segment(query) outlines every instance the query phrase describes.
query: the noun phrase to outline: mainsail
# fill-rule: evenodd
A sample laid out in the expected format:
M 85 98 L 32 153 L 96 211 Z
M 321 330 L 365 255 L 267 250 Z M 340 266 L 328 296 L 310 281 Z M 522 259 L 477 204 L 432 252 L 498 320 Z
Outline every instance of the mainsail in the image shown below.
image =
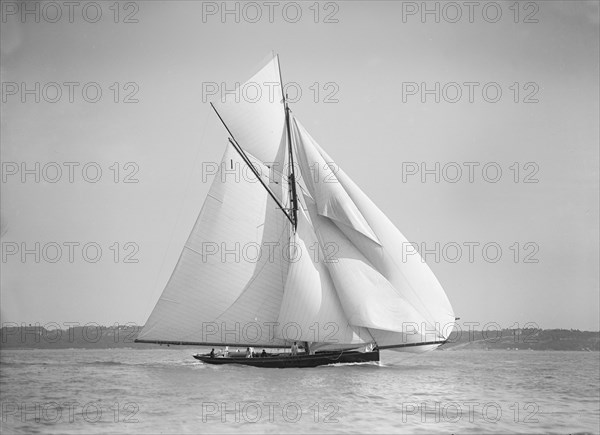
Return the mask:
M 137 341 L 160 343 L 273 347 L 283 347 L 294 341 L 313 342 L 311 348 L 342 349 L 374 344 L 381 349 L 426 350 L 443 343 L 452 331 L 454 315 L 446 294 L 432 272 L 419 255 L 402 256 L 408 241 L 392 223 L 331 159 L 289 110 L 282 91 L 279 61 L 276 56 L 243 86 L 252 83 L 263 97 L 250 102 L 232 94 L 212 105 L 231 137 L 210 190 L 173 273 Z M 280 94 L 273 94 L 276 82 L 280 85 Z

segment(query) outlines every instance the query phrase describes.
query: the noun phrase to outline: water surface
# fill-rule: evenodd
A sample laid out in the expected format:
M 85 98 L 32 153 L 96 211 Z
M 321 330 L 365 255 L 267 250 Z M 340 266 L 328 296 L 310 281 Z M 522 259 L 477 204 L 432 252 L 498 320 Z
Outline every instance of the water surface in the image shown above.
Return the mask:
M 196 361 L 189 356 L 197 349 L 172 347 L 153 350 L 119 349 L 95 350 L 1 350 L 0 391 L 2 406 L 2 433 L 205 433 L 242 431 L 246 433 L 452 433 L 598 433 L 600 422 L 600 354 L 588 352 L 502 351 L 437 351 L 411 356 L 388 351 L 382 353 L 382 364 L 328 366 L 309 369 L 266 369 L 238 366 L 209 366 Z

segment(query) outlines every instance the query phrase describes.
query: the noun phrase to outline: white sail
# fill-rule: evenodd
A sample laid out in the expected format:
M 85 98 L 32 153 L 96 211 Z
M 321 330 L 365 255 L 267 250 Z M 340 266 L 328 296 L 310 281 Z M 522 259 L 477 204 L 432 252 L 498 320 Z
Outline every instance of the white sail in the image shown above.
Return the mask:
M 173 273 L 159 300 L 139 336 L 140 340 L 198 343 L 251 344 L 258 346 L 273 346 L 283 343 L 273 339 L 274 325 L 277 321 L 287 275 L 287 265 L 283 261 L 281 250 L 286 247 L 289 234 L 289 223 L 277 205 L 250 171 L 244 171 L 245 164 L 233 148 L 228 146 L 196 223 L 193 228 Z M 258 166 L 266 174 L 268 168 Z
M 251 78 L 239 87 L 238 92 L 228 92 L 217 101 L 213 102 L 219 114 L 236 140 L 245 151 L 251 154 L 264 163 L 281 162 L 285 153 L 285 147 L 280 146 L 285 140 L 285 114 L 282 93 L 278 56 L 274 58 Z M 280 166 L 279 171 L 284 170 Z
M 298 211 L 298 225 L 292 240 L 290 258 L 290 265 L 279 317 L 279 326 L 275 336 L 290 341 L 305 341 L 321 343 L 342 344 L 359 344 L 372 341 L 372 337 L 362 328 L 353 328 L 344 313 L 328 270 L 325 264 L 327 259 L 319 244 L 312 224 L 301 207 Z M 304 199 L 308 207 L 315 208 L 310 199 Z
M 322 218 L 315 227 L 322 243 L 333 242 L 339 244 L 339 263 L 328 264 L 339 295 L 350 321 L 361 326 L 369 326 L 379 346 L 394 346 L 420 342 L 443 341 L 450 334 L 454 320 L 454 314 L 444 291 L 432 272 L 418 255 L 403 256 L 402 248 L 406 248 L 407 240 L 389 220 L 351 180 L 342 170 L 336 167 L 336 173 L 327 177 L 335 176 L 334 182 L 324 183 L 320 176 L 321 186 L 317 189 L 314 183 L 307 182 L 306 187 L 317 201 L 327 200 L 331 196 L 344 197 L 339 193 L 340 189 L 346 194 L 344 207 L 337 207 L 335 218 L 329 218 L 326 206 L 316 204 Z M 333 162 L 295 118 L 293 125 L 295 129 L 296 144 L 303 173 L 309 174 L 310 167 Z M 357 216 L 355 208 L 376 237 L 365 237 L 364 224 L 358 227 L 351 220 Z M 321 192 L 332 190 L 332 194 Z

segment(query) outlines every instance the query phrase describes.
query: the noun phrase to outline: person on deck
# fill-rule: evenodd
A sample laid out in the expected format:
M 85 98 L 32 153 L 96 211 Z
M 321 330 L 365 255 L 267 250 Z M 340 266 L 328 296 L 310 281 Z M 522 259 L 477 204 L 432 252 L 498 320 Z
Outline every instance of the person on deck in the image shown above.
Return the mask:
M 294 342 L 294 343 L 291 347 L 291 352 L 292 356 L 296 356 L 298 352 L 298 347 L 296 342 Z
M 246 358 L 252 358 L 252 353 L 249 347 L 247 347 L 246 354 Z
M 214 358 L 215 357 L 215 353 L 214 348 L 213 348 L 210 353 L 210 358 Z
M 265 350 L 266 349 L 263 349 L 261 355 L 261 357 L 268 357 L 268 355 Z
M 310 352 L 310 347 L 309 342 L 305 341 L 304 343 L 305 353 L 308 355 L 312 354 Z
M 229 358 L 229 350 L 228 346 L 226 346 L 224 351 L 223 353 L 223 357 L 227 358 L 228 356 Z

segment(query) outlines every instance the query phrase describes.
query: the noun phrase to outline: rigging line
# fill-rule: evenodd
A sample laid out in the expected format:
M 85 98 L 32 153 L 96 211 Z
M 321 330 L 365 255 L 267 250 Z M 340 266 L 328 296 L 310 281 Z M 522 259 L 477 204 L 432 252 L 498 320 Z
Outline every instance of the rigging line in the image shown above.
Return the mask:
M 273 168 L 273 165 L 269 166 L 264 163 L 258 159 L 254 158 L 250 159 L 250 156 L 248 156 L 250 160 L 253 164 L 255 162 L 260 165 L 263 165 L 269 169 L 268 174 L 263 174 L 262 172 L 260 173 L 261 177 L 268 179 L 269 182 L 272 182 L 276 184 L 284 183 L 288 183 L 288 179 L 287 181 L 283 176 L 283 172 L 278 171 Z M 272 172 L 272 174 L 277 176 L 281 176 L 280 182 L 277 178 L 271 177 L 270 173 Z
M 283 173 L 274 169 L 273 166 L 269 166 L 263 163 L 273 174 L 274 175 L 279 176 L 281 177 L 281 181 L 277 181 L 279 180 L 277 178 L 273 178 L 272 179 L 270 175 L 264 175 L 264 177 L 268 178 L 270 182 L 271 181 L 277 183 L 275 184 L 284 183 L 289 183 L 289 181 L 284 178 Z M 257 159 L 258 162 L 261 163 L 260 160 Z
M 377 344 L 377 342 L 375 338 L 371 332 L 370 328 L 366 327 L 361 327 L 365 329 L 367 333 L 371 338 L 373 342 L 376 346 Z
M 275 345 L 271 343 L 247 343 L 225 342 L 199 342 L 195 341 L 175 340 L 157 340 L 135 339 L 134 342 L 137 343 L 141 343 L 177 345 L 198 346 L 205 346 L 209 347 L 213 346 L 218 347 L 226 346 L 237 347 L 245 347 L 247 346 L 274 349 L 285 349 L 286 347 L 280 344 Z
M 259 181 L 275 201 L 280 207 L 282 211 L 286 216 L 293 224 L 292 218 L 290 216 L 285 210 L 279 201 L 269 187 L 265 184 L 260 175 L 257 174 L 256 168 L 252 164 L 246 154 L 241 147 L 237 141 L 229 128 L 221 116 L 212 102 L 210 104 L 213 109 L 224 126 L 228 132 L 230 136 L 229 141 L 240 155 L 245 162 L 250 168 L 256 176 Z
M 300 180 L 302 180 L 301 184 L 299 180 L 296 180 L 296 187 L 299 188 L 302 194 L 311 198 L 314 199 L 307 188 L 302 185 L 307 183 L 303 179 L 302 175 L 302 171 L 300 171 Z M 296 129 L 294 132 L 294 136 L 296 139 L 294 142 L 294 149 L 298 157 L 299 154 L 297 144 L 300 140 L 298 136 L 297 129 L 297 124 L 296 119 L 292 116 L 292 120 Z M 297 197 L 301 203 L 302 198 L 299 194 Z M 310 173 L 306 175 L 309 177 L 312 175 Z M 293 111 L 289 109 L 291 114 Z M 285 181 L 286 180 L 282 178 Z
M 260 175 L 252 163 L 245 154 L 238 144 L 231 139 L 233 138 L 229 138 L 229 141 L 231 144 L 240 155 L 245 162 L 250 168 L 259 181 L 263 186 L 282 211 L 289 220 L 293 225 L 294 222 L 281 203 L 270 188 L 267 186 L 260 176 Z
M 409 343 L 394 345 L 390 345 L 378 346 L 380 350 L 391 349 L 396 348 L 415 347 L 420 346 L 437 345 L 441 345 L 445 344 L 448 340 L 436 340 L 438 341 L 425 342 Z
M 311 198 L 313 197 L 309 194 L 311 193 L 300 184 L 298 184 L 298 186 L 303 194 L 306 196 L 309 196 Z M 303 208 L 306 209 L 306 207 Z M 300 197 L 299 198 L 300 200 Z

